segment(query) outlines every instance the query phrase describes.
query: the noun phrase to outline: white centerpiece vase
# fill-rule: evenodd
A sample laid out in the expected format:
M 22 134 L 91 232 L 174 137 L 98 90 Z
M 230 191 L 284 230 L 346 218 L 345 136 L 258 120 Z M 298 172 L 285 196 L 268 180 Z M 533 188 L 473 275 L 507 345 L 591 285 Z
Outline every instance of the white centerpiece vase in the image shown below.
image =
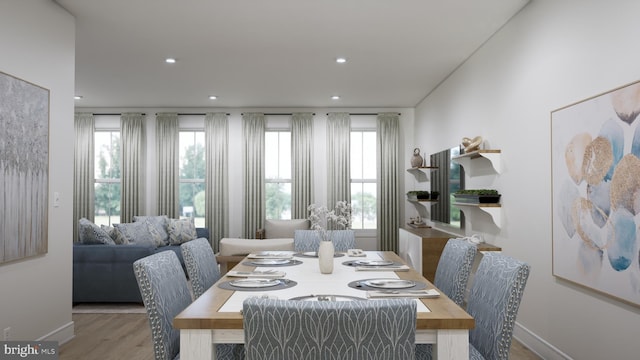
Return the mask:
M 334 254 L 335 250 L 334 245 L 332 241 L 320 241 L 318 251 L 319 267 L 321 274 L 330 274 L 333 272 L 334 262 Z

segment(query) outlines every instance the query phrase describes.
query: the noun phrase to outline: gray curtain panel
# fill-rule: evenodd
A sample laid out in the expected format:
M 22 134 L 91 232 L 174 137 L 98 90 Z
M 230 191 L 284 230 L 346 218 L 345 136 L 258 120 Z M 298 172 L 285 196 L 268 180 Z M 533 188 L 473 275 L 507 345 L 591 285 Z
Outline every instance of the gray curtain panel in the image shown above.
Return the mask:
M 142 215 L 140 212 L 143 194 L 142 183 L 142 175 L 144 167 L 144 117 L 141 113 L 122 113 L 121 118 L 121 181 L 122 185 L 121 202 L 121 223 L 127 223 L 132 222 L 133 216 Z
M 179 122 L 177 113 L 158 113 L 156 117 L 156 137 L 157 177 L 157 214 L 167 215 L 170 218 L 178 218 L 179 212 Z
M 383 251 L 391 251 L 398 252 L 398 229 L 400 225 L 400 217 L 399 213 L 400 205 L 398 193 L 398 181 L 399 177 L 398 168 L 399 119 L 398 113 L 380 113 L 377 117 L 377 147 L 378 171 L 377 176 L 378 180 L 377 195 L 377 236 L 379 240 L 379 249 Z
M 292 135 L 291 133 L 292 151 L 292 219 L 303 219 L 308 217 L 307 207 L 313 202 L 313 113 L 294 113 L 292 116 Z
M 334 207 L 337 201 L 344 201 L 351 202 L 350 191 L 350 117 L 349 113 L 329 113 L 327 121 L 327 206 L 330 210 Z
M 220 240 L 228 235 L 228 151 L 228 116 L 224 113 L 207 113 L 205 116 L 205 142 L 206 146 L 205 159 L 206 165 L 205 186 L 206 200 L 205 221 L 210 233 L 209 239 L 215 252 L 219 252 L 218 245 Z
M 76 113 L 74 117 L 75 138 L 74 175 L 73 216 L 73 241 L 78 242 L 78 220 L 83 217 L 94 221 L 94 142 L 95 124 L 93 114 L 89 113 Z
M 254 238 L 256 230 L 262 227 L 265 215 L 264 194 L 264 181 L 265 177 L 264 162 L 265 126 L 265 118 L 263 113 L 243 113 L 243 146 L 244 168 L 243 178 L 244 190 L 244 210 L 243 229 L 245 238 Z

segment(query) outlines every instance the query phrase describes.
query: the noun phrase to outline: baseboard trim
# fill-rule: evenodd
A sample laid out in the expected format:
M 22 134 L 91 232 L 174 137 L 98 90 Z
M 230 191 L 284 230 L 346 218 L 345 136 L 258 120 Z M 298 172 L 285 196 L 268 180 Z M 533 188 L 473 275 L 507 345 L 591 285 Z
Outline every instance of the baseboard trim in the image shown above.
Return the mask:
M 543 359 L 548 360 L 573 360 L 571 357 L 561 351 L 551 344 L 546 341 L 517 322 L 516 321 L 514 328 L 513 337 L 534 353 Z
M 57 341 L 61 345 L 71 340 L 75 337 L 75 333 L 74 322 L 72 321 L 56 329 L 36 340 L 37 341 Z

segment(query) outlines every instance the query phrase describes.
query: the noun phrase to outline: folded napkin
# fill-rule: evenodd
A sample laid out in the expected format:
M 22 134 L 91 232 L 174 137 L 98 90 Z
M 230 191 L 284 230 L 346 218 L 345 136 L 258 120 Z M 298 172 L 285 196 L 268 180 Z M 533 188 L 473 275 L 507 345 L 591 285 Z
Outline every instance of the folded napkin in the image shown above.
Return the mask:
M 252 253 L 247 256 L 248 258 L 253 259 L 290 259 L 293 257 L 293 253 L 289 252 L 259 252 L 257 253 Z
M 400 272 L 409 271 L 410 267 L 406 265 L 392 265 L 390 266 L 356 266 L 355 269 L 357 271 L 389 271 Z
M 238 271 L 232 270 L 228 272 L 227 271 L 226 275 L 232 277 L 258 278 L 280 278 L 285 277 L 286 273 L 282 271 L 269 270 L 261 271 Z
M 347 254 L 350 257 L 366 257 L 367 255 L 363 250 L 359 249 L 348 249 Z
M 395 298 L 400 297 L 423 298 L 436 298 L 440 296 L 440 294 L 437 290 L 433 289 L 425 289 L 423 290 L 391 290 L 369 291 L 366 292 L 367 298 Z

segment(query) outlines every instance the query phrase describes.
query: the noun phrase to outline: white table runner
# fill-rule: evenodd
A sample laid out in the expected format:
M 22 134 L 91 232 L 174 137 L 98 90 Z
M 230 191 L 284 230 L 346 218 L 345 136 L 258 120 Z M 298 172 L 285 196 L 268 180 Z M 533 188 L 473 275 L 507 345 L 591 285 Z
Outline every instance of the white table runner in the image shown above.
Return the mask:
M 280 267 L 274 267 L 260 266 L 258 270 L 265 270 L 272 269 L 286 272 L 285 278 L 296 281 L 297 285 L 286 289 L 260 292 L 256 291 L 236 291 L 221 308 L 219 312 L 239 312 L 242 308 L 243 301 L 248 298 L 266 296 L 281 299 L 289 299 L 295 297 L 313 295 L 339 295 L 366 298 L 366 291 L 355 289 L 348 286 L 350 282 L 359 280 L 375 278 L 391 278 L 396 279 L 399 277 L 392 271 L 356 271 L 354 267 L 343 265 L 345 261 L 364 259 L 360 257 L 352 257 L 345 256 L 334 258 L 334 268 L 332 274 L 320 274 L 318 258 L 293 257 L 303 263 L 299 265 Z M 420 301 L 416 299 L 418 312 L 431 312 L 428 308 Z M 376 252 L 367 252 L 367 259 L 381 259 Z

